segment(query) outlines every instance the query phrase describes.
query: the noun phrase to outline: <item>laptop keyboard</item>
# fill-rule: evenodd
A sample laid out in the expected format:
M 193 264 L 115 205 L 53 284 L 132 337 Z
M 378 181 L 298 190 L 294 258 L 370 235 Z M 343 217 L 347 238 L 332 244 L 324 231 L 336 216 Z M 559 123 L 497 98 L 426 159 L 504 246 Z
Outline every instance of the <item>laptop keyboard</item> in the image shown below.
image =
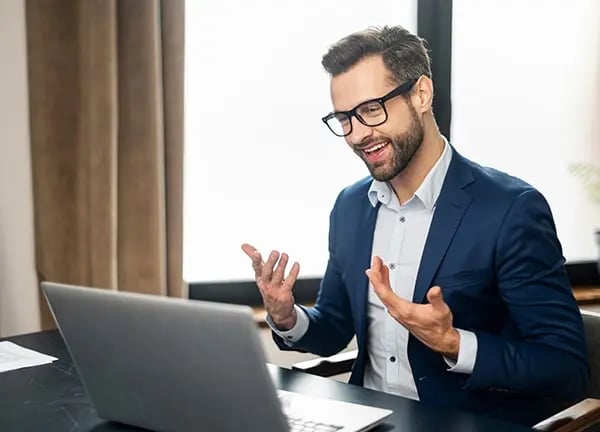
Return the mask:
M 344 427 L 336 425 L 321 423 L 298 417 L 293 417 L 288 415 L 288 422 L 290 426 L 290 432 L 335 432 L 340 430 Z

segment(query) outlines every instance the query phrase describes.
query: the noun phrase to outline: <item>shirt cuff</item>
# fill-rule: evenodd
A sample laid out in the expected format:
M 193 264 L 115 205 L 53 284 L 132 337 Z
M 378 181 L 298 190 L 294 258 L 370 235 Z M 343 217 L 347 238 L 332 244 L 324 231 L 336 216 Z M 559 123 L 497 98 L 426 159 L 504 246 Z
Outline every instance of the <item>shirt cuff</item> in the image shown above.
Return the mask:
M 296 323 L 294 327 L 288 330 L 284 331 L 277 329 L 274 323 L 268 313 L 265 319 L 267 323 L 274 333 L 281 337 L 284 341 L 286 345 L 290 346 L 294 343 L 301 339 L 308 330 L 309 322 L 308 316 L 306 314 L 303 309 L 296 305 L 294 305 L 295 311 L 296 309 L 297 319 Z
M 471 374 L 473 371 L 477 354 L 478 345 L 476 336 L 473 332 L 457 329 L 460 336 L 458 359 L 457 361 L 444 357 L 445 362 L 449 367 L 448 371 L 458 373 Z

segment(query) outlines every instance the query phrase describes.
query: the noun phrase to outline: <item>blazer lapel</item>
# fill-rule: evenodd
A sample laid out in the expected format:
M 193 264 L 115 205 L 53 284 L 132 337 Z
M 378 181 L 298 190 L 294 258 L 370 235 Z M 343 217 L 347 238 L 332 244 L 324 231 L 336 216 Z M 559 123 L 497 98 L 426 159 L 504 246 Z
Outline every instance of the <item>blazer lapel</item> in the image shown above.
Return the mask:
M 373 207 L 367 198 L 365 197 L 366 202 L 360 212 L 360 217 L 358 222 L 355 247 L 355 257 L 352 270 L 353 275 L 348 279 L 355 284 L 350 288 L 350 292 L 354 299 L 353 303 L 356 305 L 354 312 L 354 318 L 356 323 L 357 335 L 357 339 L 361 342 L 365 341 L 368 289 L 368 279 L 365 272 L 370 266 L 374 232 L 379 206 Z
M 453 158 L 450 164 L 441 192 L 437 201 L 432 221 L 418 271 L 413 298 L 413 302 L 418 303 L 422 302 L 454 236 L 467 209 L 472 201 L 472 197 L 463 188 L 473 181 L 472 171 L 465 160 L 453 148 Z

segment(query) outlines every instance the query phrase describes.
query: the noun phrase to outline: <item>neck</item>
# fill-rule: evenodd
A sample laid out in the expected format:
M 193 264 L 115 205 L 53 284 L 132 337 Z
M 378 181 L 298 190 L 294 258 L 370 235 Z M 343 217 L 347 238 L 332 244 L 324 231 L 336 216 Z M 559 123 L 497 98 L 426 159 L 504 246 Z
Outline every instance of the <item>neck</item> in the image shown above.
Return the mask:
M 443 153 L 445 143 L 443 138 L 436 126 L 430 124 L 425 127 L 424 138 L 422 144 L 407 167 L 400 173 L 390 181 L 390 183 L 398 199 L 401 204 L 409 200 L 414 194 Z

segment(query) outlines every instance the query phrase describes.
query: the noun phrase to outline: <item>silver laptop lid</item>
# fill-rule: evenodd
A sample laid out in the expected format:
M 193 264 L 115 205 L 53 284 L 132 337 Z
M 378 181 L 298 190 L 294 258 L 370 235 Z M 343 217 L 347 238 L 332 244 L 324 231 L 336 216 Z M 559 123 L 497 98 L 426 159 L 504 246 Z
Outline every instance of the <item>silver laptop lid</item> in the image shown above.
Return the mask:
M 282 413 L 274 386 L 270 378 L 251 311 L 248 307 L 169 298 L 50 283 L 41 283 L 52 311 L 88 394 L 100 417 L 159 431 L 288 431 L 287 422 Z

